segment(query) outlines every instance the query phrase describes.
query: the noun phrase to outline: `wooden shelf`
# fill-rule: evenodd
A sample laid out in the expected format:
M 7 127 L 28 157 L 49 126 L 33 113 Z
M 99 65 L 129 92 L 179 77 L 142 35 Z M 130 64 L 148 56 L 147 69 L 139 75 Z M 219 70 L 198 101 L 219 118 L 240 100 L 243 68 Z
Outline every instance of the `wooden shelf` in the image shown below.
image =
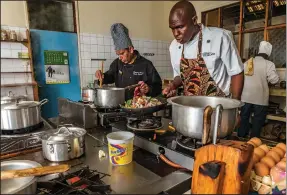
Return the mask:
M 9 84 L 5 84 L 1 85 L 1 88 L 9 87 L 13 87 L 26 86 L 34 86 L 38 84 L 35 82 L 31 82 L 33 83 L 21 83 Z
M 270 88 L 269 92 L 270 96 L 277 96 L 286 97 L 286 89 L 276 88 Z
M 282 122 L 286 122 L 286 117 L 271 115 L 267 115 L 267 117 L 266 118 L 270 120 L 281 121 Z
M 30 58 L 0 58 L 3 59 L 10 59 L 23 60 L 30 60 Z
M 32 71 L 25 71 L 21 72 L 1 72 L 1 74 L 4 73 L 32 73 Z
M 15 43 L 27 44 L 28 42 L 28 40 L 19 41 L 7 40 L 1 40 L 1 42 Z

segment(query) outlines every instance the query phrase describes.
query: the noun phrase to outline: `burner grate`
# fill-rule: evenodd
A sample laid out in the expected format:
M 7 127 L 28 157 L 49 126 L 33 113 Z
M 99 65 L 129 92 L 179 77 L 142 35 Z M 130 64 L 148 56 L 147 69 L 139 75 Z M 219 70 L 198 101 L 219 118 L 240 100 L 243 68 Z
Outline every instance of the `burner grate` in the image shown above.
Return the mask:
M 127 127 L 133 130 L 144 131 L 151 130 L 155 130 L 163 127 L 161 120 L 161 117 L 153 116 L 145 116 L 147 117 L 143 117 L 137 118 L 138 117 L 133 118 L 133 117 L 128 118 Z
M 181 147 L 188 150 L 194 151 L 199 148 L 202 147 L 202 143 L 201 140 L 194 139 L 189 137 L 184 136 L 178 133 L 178 135 L 176 139 L 176 143 Z
M 38 182 L 37 185 L 37 194 L 62 194 L 60 195 L 69 194 L 109 194 L 111 191 L 110 186 L 106 184 L 102 181 L 103 178 L 110 175 L 94 170 L 89 169 L 89 168 L 90 167 L 86 166 L 80 170 L 74 173 L 70 173 L 66 175 L 60 174 L 60 177 L 56 179 L 50 181 L 44 182 Z

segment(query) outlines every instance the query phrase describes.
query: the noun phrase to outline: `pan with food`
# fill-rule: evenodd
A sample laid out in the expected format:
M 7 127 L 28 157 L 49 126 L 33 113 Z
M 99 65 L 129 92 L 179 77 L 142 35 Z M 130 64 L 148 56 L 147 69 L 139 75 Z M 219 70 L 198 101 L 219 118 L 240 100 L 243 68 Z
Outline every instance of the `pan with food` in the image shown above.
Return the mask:
M 121 105 L 121 107 L 123 111 L 131 114 L 135 114 L 139 115 L 144 114 L 151 114 L 165 108 L 167 104 L 167 102 L 165 98 L 157 97 L 153 98 L 153 97 L 144 96 L 140 96 L 138 97 L 133 98 L 135 99 L 131 99 L 127 101 L 126 101 L 124 105 Z

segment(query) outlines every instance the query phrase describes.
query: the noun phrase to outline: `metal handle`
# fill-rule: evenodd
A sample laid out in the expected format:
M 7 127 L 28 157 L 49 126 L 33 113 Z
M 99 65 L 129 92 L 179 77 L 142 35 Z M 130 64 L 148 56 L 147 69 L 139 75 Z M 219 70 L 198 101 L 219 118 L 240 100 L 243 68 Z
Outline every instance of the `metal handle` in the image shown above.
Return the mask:
M 57 134 L 58 134 L 63 130 L 67 130 L 70 134 L 74 134 L 67 128 L 69 127 L 64 126 L 60 128 L 56 133 Z
M 62 127 L 74 127 L 74 125 L 72 124 L 64 124 L 62 125 L 58 125 L 57 128 Z
M 213 111 L 212 107 L 211 106 L 207 106 L 204 111 L 203 120 L 203 127 L 202 140 L 202 144 L 204 145 L 208 143 L 210 139 L 210 135 L 211 123 L 211 119 Z
M 40 103 L 40 107 L 41 106 L 47 103 L 48 102 L 50 101 L 48 99 L 44 99 L 39 102 Z
M 215 145 L 217 141 L 218 134 L 220 131 L 221 124 L 222 118 L 222 116 L 223 106 L 220 104 L 216 106 L 215 121 L 214 125 L 213 138 L 213 144 Z

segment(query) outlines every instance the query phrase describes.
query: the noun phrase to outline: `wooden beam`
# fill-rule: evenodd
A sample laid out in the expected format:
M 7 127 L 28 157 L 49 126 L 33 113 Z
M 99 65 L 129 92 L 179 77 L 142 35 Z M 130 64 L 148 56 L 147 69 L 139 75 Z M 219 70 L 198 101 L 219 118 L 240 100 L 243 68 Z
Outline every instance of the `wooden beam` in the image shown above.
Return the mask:
M 222 21 L 222 8 L 220 8 L 222 7 L 218 8 L 218 26 L 219 28 L 223 25 L 221 25 Z
M 270 26 L 267 27 L 267 30 L 278 29 L 282 28 L 286 28 L 286 23 L 284 24 L 282 24 Z
M 38 101 L 39 100 L 38 87 L 38 86 L 35 80 L 35 75 L 33 63 L 32 52 L 31 41 L 30 32 L 27 28 L 26 33 L 26 34 L 28 41 L 27 48 L 28 46 L 28 52 L 30 60 L 30 66 L 32 74 L 32 82 L 36 84 L 33 85 L 33 91 L 34 101 Z
M 267 29 L 268 23 L 269 11 L 269 7 L 270 3 L 269 0 L 266 0 L 266 2 L 265 6 L 266 4 L 265 9 L 265 17 L 264 32 L 264 40 L 267 41 L 268 40 L 267 37 L 268 36 L 267 33 L 268 33 Z
M 239 25 L 239 31 L 238 46 L 238 50 L 241 57 L 242 55 L 242 38 L 243 22 L 243 8 L 244 0 L 240 0 L 240 13 L 239 18 L 240 16 Z
M 255 32 L 264 31 L 264 27 L 258 27 L 260 28 L 251 29 L 247 29 L 242 31 L 242 33 L 251 33 Z

